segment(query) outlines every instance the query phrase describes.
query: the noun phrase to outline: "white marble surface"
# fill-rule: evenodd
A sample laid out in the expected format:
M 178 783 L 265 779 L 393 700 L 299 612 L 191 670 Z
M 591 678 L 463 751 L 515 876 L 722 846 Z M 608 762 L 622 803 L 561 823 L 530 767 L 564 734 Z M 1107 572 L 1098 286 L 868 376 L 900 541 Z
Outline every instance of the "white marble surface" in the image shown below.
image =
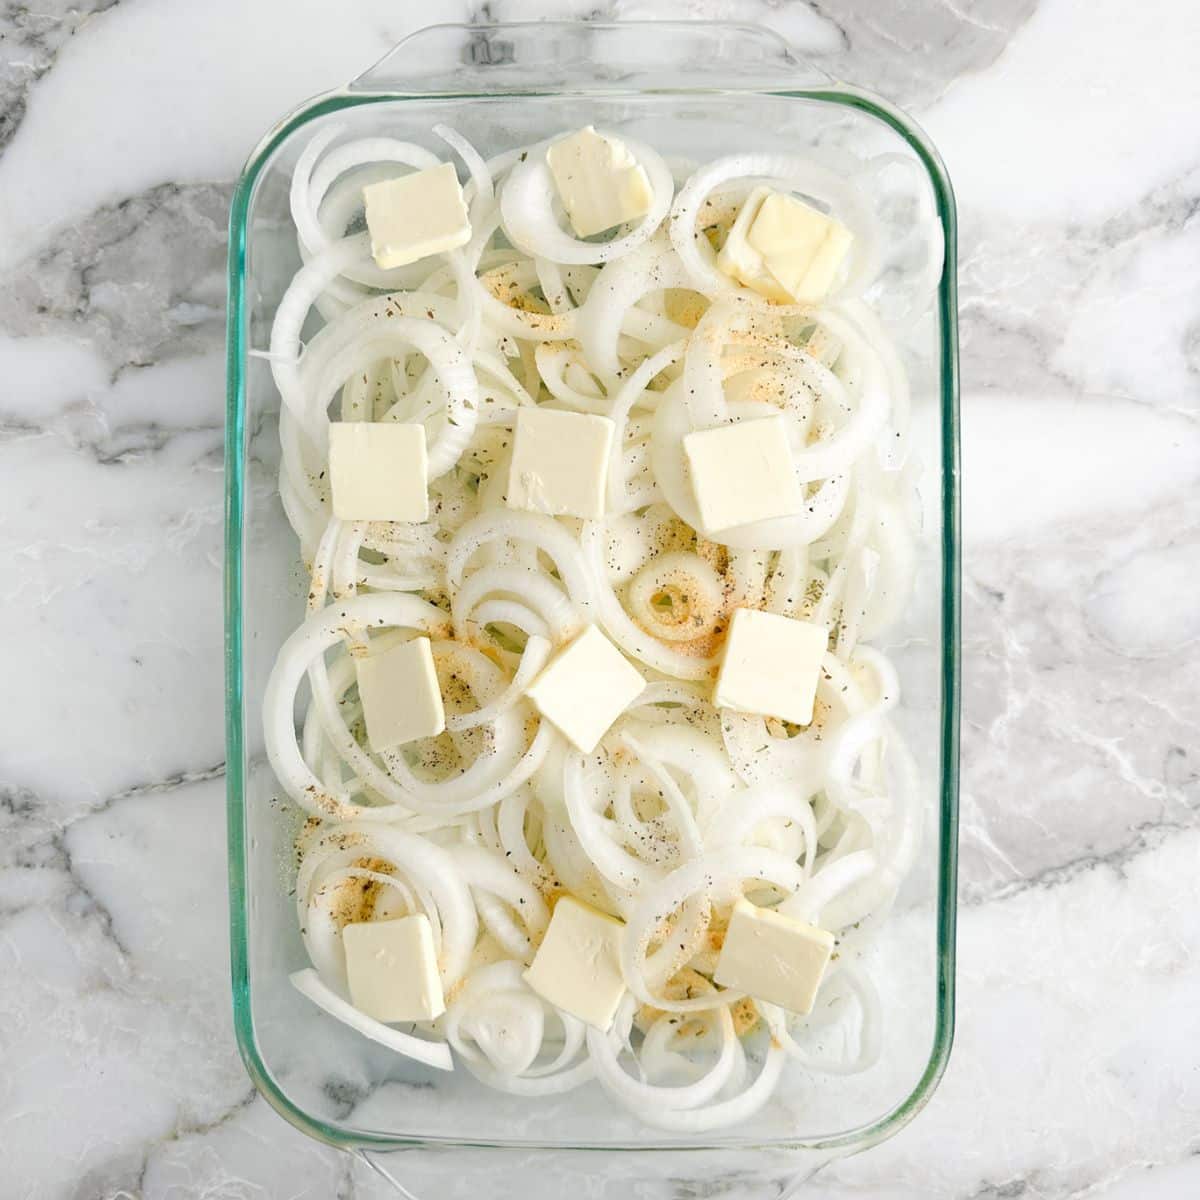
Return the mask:
M 362 1200 L 384 1194 L 363 1168 L 291 1130 L 254 1095 L 233 1047 L 227 985 L 220 608 L 224 225 L 230 182 L 263 129 L 298 100 L 354 76 L 402 35 L 430 19 L 683 15 L 757 19 L 810 46 L 832 70 L 909 104 L 941 147 L 956 182 L 961 216 L 965 555 L 963 789 L 959 1036 L 947 1078 L 925 1112 L 888 1145 L 825 1169 L 804 1193 L 843 1200 L 1182 1199 L 1200 1194 L 1200 603 L 1200 290 L 1200 23 L 1189 0 L 693 0 L 501 0 L 420 5 L 384 0 L 47 0 L 0 6 L 0 610 L 5 629 L 0 752 L 0 1199 L 5 1200 Z M 714 1181 L 713 1194 L 748 1194 L 734 1182 Z

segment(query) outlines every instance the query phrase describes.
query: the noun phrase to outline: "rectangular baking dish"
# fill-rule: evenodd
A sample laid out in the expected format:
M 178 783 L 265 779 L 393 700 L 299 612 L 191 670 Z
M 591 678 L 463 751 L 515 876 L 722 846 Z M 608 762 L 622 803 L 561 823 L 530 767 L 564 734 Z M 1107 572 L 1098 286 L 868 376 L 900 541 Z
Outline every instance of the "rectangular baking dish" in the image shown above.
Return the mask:
M 597 1194 L 627 1194 L 632 1181 L 656 1196 L 689 1179 L 794 1182 L 814 1164 L 887 1138 L 921 1109 L 945 1067 L 953 1030 L 958 684 L 958 445 L 954 203 L 945 169 L 925 137 L 906 116 L 867 92 L 831 82 L 776 36 L 756 27 L 696 23 L 544 24 L 433 27 L 410 37 L 349 87 L 308 102 L 270 132 L 250 158 L 232 200 L 228 348 L 226 607 L 228 810 L 232 972 L 236 1033 L 249 1072 L 260 1091 L 285 1118 L 315 1138 L 365 1154 L 420 1195 L 422 1171 L 435 1170 L 439 1196 L 470 1169 L 537 1165 L 520 1183 L 526 1196 L 561 1195 L 567 1177 L 588 1172 Z M 263 688 L 278 648 L 300 617 L 307 581 L 276 493 L 278 398 L 264 357 L 275 305 L 299 263 L 288 208 L 288 181 L 299 151 L 314 133 L 335 120 L 352 136 L 382 134 L 429 143 L 431 125 L 451 123 L 486 154 L 588 123 L 629 131 L 667 153 L 702 160 L 739 150 L 820 151 L 890 165 L 876 172 L 899 247 L 914 205 L 935 216 L 942 242 L 928 254 L 896 253 L 879 306 L 894 326 L 911 384 L 916 448 L 922 462 L 924 526 L 913 605 L 885 646 L 898 662 L 904 690 L 900 719 L 921 766 L 927 823 L 920 859 L 873 954 L 888 1022 L 881 1062 L 863 1075 L 843 1079 L 792 1074 L 752 1128 L 697 1140 L 648 1131 L 611 1111 L 597 1088 L 530 1105 L 488 1092 L 460 1072 L 448 1077 L 387 1053 L 323 1016 L 287 984 L 288 973 L 306 964 L 291 897 L 292 841 L 300 817 L 282 800 L 264 757 L 260 719 Z M 920 286 L 930 297 L 921 314 L 904 316 L 905 304 Z

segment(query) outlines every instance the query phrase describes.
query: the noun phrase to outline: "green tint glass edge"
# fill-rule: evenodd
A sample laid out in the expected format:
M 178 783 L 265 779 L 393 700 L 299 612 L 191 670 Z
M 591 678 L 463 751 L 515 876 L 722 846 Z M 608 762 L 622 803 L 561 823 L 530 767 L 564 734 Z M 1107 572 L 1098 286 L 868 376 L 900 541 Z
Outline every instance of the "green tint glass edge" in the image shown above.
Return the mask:
M 912 120 L 879 98 L 858 89 L 770 90 L 762 94 L 837 104 L 864 112 L 892 128 L 914 151 L 929 174 L 945 238 L 944 267 L 938 291 L 942 425 L 942 711 L 939 791 L 941 801 L 938 876 L 938 999 L 935 1034 L 927 1065 L 907 1099 L 872 1124 L 821 1140 L 755 1143 L 721 1138 L 701 1147 L 663 1141 L 634 1144 L 606 1143 L 552 1148 L 585 1151 L 685 1151 L 699 1154 L 718 1147 L 829 1152 L 864 1149 L 893 1135 L 924 1108 L 946 1068 L 954 1036 L 956 906 L 958 825 L 960 624 L 959 505 L 959 386 L 957 290 L 957 216 L 952 186 L 940 157 Z M 296 109 L 265 138 L 242 171 L 231 202 L 228 261 L 225 552 L 224 587 L 226 701 L 226 776 L 231 968 L 236 1042 L 249 1076 L 260 1093 L 282 1117 L 313 1138 L 344 1149 L 438 1147 L 538 1149 L 545 1143 L 356 1133 L 351 1136 L 302 1110 L 279 1088 L 259 1053 L 251 1014 L 246 911 L 244 720 L 242 688 L 242 622 L 244 458 L 245 268 L 247 218 L 258 175 L 278 147 L 295 131 L 318 117 L 352 107 L 407 99 L 478 100 L 481 93 L 400 94 L 332 94 Z M 527 90 L 505 93 L 508 98 L 545 98 L 563 93 Z M 588 88 L 571 94 L 588 96 Z

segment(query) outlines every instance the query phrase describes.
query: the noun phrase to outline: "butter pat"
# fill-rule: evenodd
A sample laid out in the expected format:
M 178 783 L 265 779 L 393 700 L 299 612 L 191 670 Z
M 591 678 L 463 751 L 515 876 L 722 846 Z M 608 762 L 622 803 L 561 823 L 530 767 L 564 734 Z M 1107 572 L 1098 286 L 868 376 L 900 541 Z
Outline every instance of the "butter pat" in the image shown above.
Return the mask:
M 386 269 L 407 265 L 432 255 L 462 246 L 470 239 L 471 229 L 462 190 L 452 163 L 443 164 L 370 185 L 363 189 L 366 221 L 371 240 L 372 254 L 377 265 Z
M 577 236 L 587 237 L 644 216 L 652 206 L 653 192 L 643 167 L 639 165 L 621 141 L 597 133 L 591 125 L 555 143 L 548 149 L 546 157 L 557 191 Z
M 556 904 L 546 933 L 530 967 L 523 974 L 531 988 L 553 1005 L 601 1031 L 609 1030 L 626 989 L 619 963 L 619 950 L 623 924 L 569 896 L 563 896 Z
M 812 303 L 823 299 L 830 290 L 853 241 L 853 236 L 843 225 L 794 197 L 773 191 L 764 198 L 748 234 L 748 243 L 761 256 L 766 268 L 792 298 L 801 303 Z
M 425 431 L 422 425 L 385 422 L 335 422 L 329 426 L 330 481 L 334 516 L 342 520 L 422 522 L 429 517 L 427 456 Z
M 769 299 L 785 303 L 791 302 L 792 298 L 767 268 L 760 253 L 749 243 L 748 235 L 764 199 L 772 192 L 767 186 L 758 186 L 751 191 L 740 208 L 724 244 L 718 254 L 717 265 L 721 271 L 744 286 L 753 289 Z
M 347 924 L 342 933 L 351 1002 L 361 1012 L 382 1022 L 421 1021 L 434 1019 L 446 1010 L 429 919 L 423 913 L 394 920 Z
M 794 197 L 762 186 L 753 189 L 743 204 L 717 260 L 721 271 L 770 299 L 782 302 L 816 303 L 825 297 L 833 285 L 854 239 L 847 227 Z
M 640 695 L 645 685 L 644 677 L 595 626 L 588 626 L 568 647 L 556 656 L 526 693 L 542 714 L 582 752 L 590 753 L 620 714 Z
M 796 515 L 804 505 L 782 416 L 770 416 L 694 432 L 683 437 L 683 447 L 704 532 L 710 535 L 750 522 Z
M 607 417 L 537 408 L 523 407 L 518 410 L 506 498 L 508 506 L 553 515 L 565 515 L 596 520 L 604 515 L 608 468 L 616 425 Z
M 835 943 L 832 933 L 741 899 L 734 906 L 714 974 L 716 983 L 801 1015 L 810 1013 Z
M 741 608 L 733 613 L 713 700 L 717 707 L 775 717 L 800 725 L 811 723 L 822 661 L 827 649 L 828 629 L 824 626 L 771 613 Z
M 445 730 L 444 707 L 434 664 L 430 640 L 420 636 L 380 654 L 357 659 L 356 666 L 359 695 L 362 703 L 368 741 L 372 750 L 378 752 L 415 739 L 437 736 Z

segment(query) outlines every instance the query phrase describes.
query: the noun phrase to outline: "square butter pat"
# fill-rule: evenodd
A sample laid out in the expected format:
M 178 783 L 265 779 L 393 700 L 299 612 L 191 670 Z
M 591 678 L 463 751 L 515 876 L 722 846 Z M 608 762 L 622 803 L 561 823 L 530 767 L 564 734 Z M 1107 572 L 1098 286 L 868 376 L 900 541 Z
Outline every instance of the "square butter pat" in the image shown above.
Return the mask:
M 760 254 L 767 269 L 793 299 L 799 302 L 815 302 L 823 299 L 830 290 L 853 241 L 850 231 L 838 222 L 792 196 L 772 191 L 762 202 L 748 233 L 749 244 Z
M 556 904 L 546 933 L 530 967 L 523 974 L 531 988 L 552 1004 L 602 1032 L 609 1030 L 625 990 L 619 959 L 620 938 L 624 927 L 621 922 L 568 896 L 563 896 Z
M 704 533 L 711 535 L 745 523 L 799 514 L 804 504 L 782 416 L 768 416 L 690 433 L 682 441 Z
M 437 736 L 445 730 L 444 708 L 429 638 L 419 637 L 381 653 L 356 660 L 357 681 L 370 748 L 377 752 L 420 738 Z
M 609 459 L 616 426 L 607 417 L 528 407 L 518 409 L 506 498 L 508 506 L 553 515 L 565 515 L 595 520 L 604 515 Z
M 760 908 L 742 899 L 735 904 L 714 973 L 714 980 L 722 986 L 744 992 L 753 998 L 777 1005 L 792 1013 L 803 1015 L 811 1012 L 817 991 L 835 944 L 834 936 L 827 931 L 769 909 Z
M 796 198 L 761 185 L 752 190 L 742 206 L 718 257 L 718 267 L 733 279 L 775 301 L 812 303 L 823 299 L 832 287 L 854 238 L 843 225 Z
M 800 725 L 811 723 L 822 661 L 827 648 L 829 630 L 824 626 L 771 613 L 738 608 L 733 615 L 716 684 L 714 703 L 719 707 L 779 718 Z
M 579 237 L 588 237 L 645 215 L 652 205 L 653 192 L 644 169 L 620 140 L 599 134 L 590 126 L 556 142 L 548 149 L 546 157 L 557 191 L 573 228 Z
M 462 246 L 470 239 L 471 229 L 462 190 L 452 163 L 444 163 L 363 188 L 366 222 L 370 236 L 373 257 L 377 265 L 386 269 L 410 264 L 434 254 Z
M 330 477 L 334 515 L 342 520 L 422 522 L 429 517 L 427 457 L 425 431 L 422 425 L 385 422 L 335 422 L 329 426 Z
M 424 913 L 393 920 L 347 924 L 342 933 L 351 1001 L 358 1010 L 382 1022 L 421 1021 L 434 1019 L 446 1009 L 429 919 Z
M 620 714 L 640 695 L 645 685 L 644 677 L 595 626 L 588 626 L 568 647 L 556 656 L 529 689 L 527 694 L 543 716 L 549 720 L 582 752 L 590 753 Z
M 791 302 L 792 298 L 768 270 L 759 251 L 752 246 L 748 239 L 749 232 L 763 202 L 772 191 L 768 186 L 758 186 L 751 191 L 743 202 L 717 259 L 718 268 L 729 277 L 772 300 L 784 303 Z

